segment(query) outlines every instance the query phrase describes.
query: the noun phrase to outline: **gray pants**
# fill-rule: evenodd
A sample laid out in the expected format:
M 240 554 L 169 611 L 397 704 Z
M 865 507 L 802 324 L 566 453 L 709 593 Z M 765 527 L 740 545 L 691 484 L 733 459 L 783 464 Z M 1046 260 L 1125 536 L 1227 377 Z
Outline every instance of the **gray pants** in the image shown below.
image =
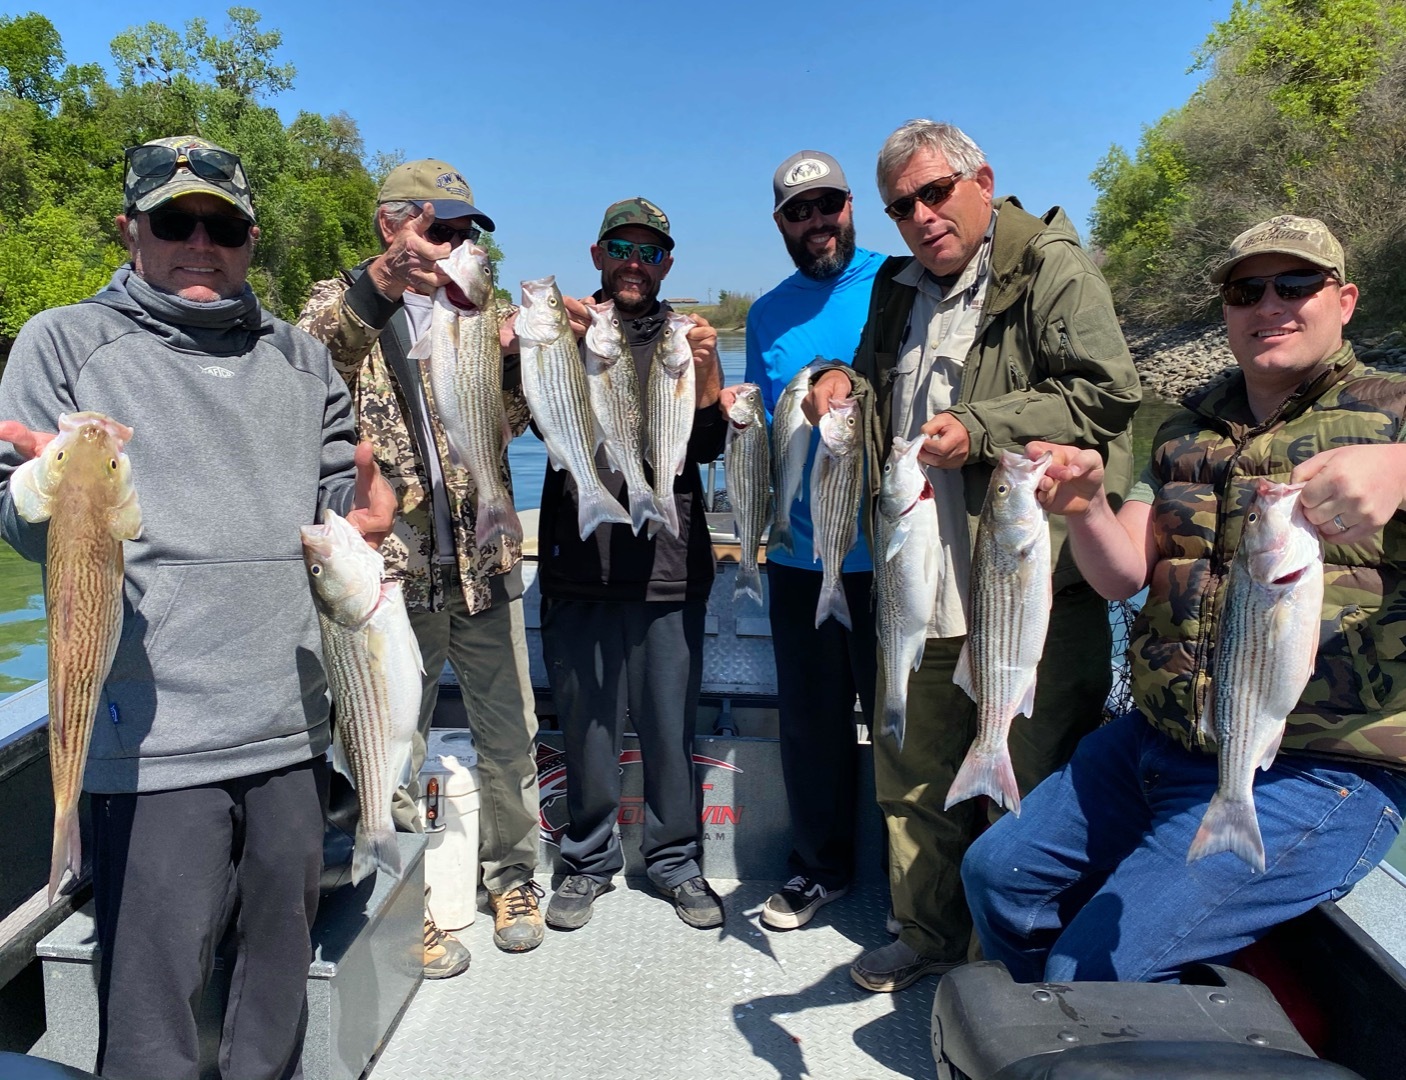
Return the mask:
M 534 743 L 538 728 L 529 671 L 522 599 L 513 599 L 470 616 L 457 580 L 449 590 L 446 607 L 438 612 L 410 612 L 411 625 L 420 647 L 426 672 L 419 728 L 413 741 L 410 784 L 396 793 L 391 812 L 401 831 L 423 831 L 418 812 L 419 772 L 427 753 L 427 741 L 439 690 L 439 677 L 447 659 L 458 680 L 477 752 L 480 787 L 480 832 L 479 859 L 484 886 L 493 893 L 504 893 L 533 879 L 538 856 L 539 805 Z

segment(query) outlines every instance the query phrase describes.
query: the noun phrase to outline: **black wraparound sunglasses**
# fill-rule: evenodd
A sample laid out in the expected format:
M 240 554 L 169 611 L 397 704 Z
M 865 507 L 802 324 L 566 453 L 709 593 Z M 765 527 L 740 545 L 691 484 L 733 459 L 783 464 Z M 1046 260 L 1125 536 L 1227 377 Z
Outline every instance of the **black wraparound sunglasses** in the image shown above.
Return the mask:
M 809 219 L 815 210 L 824 216 L 831 216 L 843 210 L 848 198 L 847 193 L 837 191 L 830 191 L 813 199 L 796 199 L 781 207 L 780 214 L 787 220 L 794 223 L 804 222 Z
M 1260 302 L 1271 282 L 1278 297 L 1283 300 L 1297 300 L 1312 296 L 1337 279 L 1332 273 L 1324 270 L 1299 269 L 1282 272 L 1271 277 L 1246 277 L 1225 282 L 1221 287 L 1222 300 L 1227 306 L 1236 307 L 1252 306 Z
M 149 212 L 148 219 L 152 234 L 160 240 L 171 242 L 184 242 L 192 236 L 197 225 L 204 225 L 206 233 L 212 243 L 225 248 L 240 248 L 247 242 L 252 224 L 246 218 L 219 214 L 201 215 L 173 209 L 159 208 Z

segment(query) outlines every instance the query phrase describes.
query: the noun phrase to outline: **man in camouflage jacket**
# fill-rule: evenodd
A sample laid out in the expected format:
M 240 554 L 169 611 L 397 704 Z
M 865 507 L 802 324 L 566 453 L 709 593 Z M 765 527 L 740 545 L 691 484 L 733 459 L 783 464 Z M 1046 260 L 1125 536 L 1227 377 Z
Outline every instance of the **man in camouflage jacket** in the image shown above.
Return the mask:
M 1026 800 L 1021 818 L 1003 818 L 969 850 L 962 875 L 985 956 L 1005 962 L 1016 980 L 1171 980 L 1189 962 L 1222 962 L 1278 924 L 1327 899 L 1339 899 L 1385 855 L 1399 831 L 1406 797 L 1406 656 L 1399 614 L 1406 602 L 1406 446 L 1406 376 L 1368 371 L 1341 337 L 1358 295 L 1346 280 L 1342 247 L 1320 221 L 1283 215 L 1241 233 L 1212 277 L 1221 287 L 1229 339 L 1240 372 L 1191 396 L 1160 429 L 1147 471 L 1116 515 L 1101 492 L 1102 461 L 1085 451 L 1033 442 L 1027 453 L 1055 452 L 1041 501 L 1065 519 L 1075 559 L 1091 583 L 1108 598 L 1128 597 L 1147 585 L 1150 593 L 1133 634 L 1133 688 L 1137 709 L 1084 739 L 1068 766 L 1049 778 Z M 1304 484 L 1299 503 L 1326 545 L 1321 635 L 1314 672 L 1287 722 L 1280 753 L 1253 785 L 1265 869 L 1225 850 L 1188 863 L 1188 852 L 1218 784 L 1217 757 L 1203 727 L 1227 598 L 1227 577 L 1260 479 Z
M 471 190 L 459 172 L 441 161 L 408 162 L 390 173 L 379 194 L 376 223 L 385 251 L 346 274 L 317 284 L 298 324 L 327 345 L 352 394 L 361 437 L 373 441 L 377 463 L 399 497 L 394 531 L 382 545 L 387 579 L 400 580 L 426 669 L 421 716 L 413 746 L 409 787 L 397 792 L 392 812 L 400 829 L 419 832 L 418 779 L 446 658 L 458 677 L 477 751 L 481 794 L 479 861 L 495 914 L 495 943 L 506 951 L 526 951 L 541 944 L 543 929 L 534 874 L 538 851 L 538 791 L 533 745 L 537 730 L 534 697 L 529 676 L 523 612 L 520 543 L 509 536 L 481 545 L 474 536 L 477 491 L 467 469 L 454 463 L 423 366 L 407 356 L 429 328 L 428 297 L 445 285 L 453 301 L 457 290 L 435 263 L 494 223 L 473 205 Z M 503 310 L 504 408 L 514 437 L 526 428 L 530 417 L 520 385 L 512 326 L 514 309 Z M 447 978 L 467 968 L 469 951 L 426 918 L 426 977 Z M 512 490 L 506 450 L 500 464 L 505 484 Z

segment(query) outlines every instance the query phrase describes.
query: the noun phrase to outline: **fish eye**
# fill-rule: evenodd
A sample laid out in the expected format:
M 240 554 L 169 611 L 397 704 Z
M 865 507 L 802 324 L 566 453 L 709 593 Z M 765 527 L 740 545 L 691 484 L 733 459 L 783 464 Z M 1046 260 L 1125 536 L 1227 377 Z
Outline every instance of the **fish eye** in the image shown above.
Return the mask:
M 322 568 L 320 564 L 313 563 L 309 569 L 310 574 L 314 577 L 320 576 L 322 572 Z
M 558 306 L 558 299 L 554 296 L 548 296 L 548 303 L 553 306 Z
M 997 493 L 1003 495 L 1007 493 L 1009 489 L 1009 486 L 1005 484 L 999 484 L 996 489 Z
M 1246 524 L 1254 524 L 1259 519 L 1259 513 L 1256 511 L 1252 511 L 1246 515 Z
M 65 451 L 60 450 L 56 454 L 55 460 L 58 462 L 62 462 L 66 455 Z
M 114 458 L 109 460 L 109 466 L 110 470 L 115 471 L 118 469 L 118 460 Z

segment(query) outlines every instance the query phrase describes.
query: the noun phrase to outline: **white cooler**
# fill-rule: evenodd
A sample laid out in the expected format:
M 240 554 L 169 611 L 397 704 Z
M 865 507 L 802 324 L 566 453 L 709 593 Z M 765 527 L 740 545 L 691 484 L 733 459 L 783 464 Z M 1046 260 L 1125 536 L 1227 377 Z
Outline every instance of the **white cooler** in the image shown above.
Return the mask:
M 437 925 L 448 931 L 462 930 L 475 920 L 478 879 L 479 811 L 480 803 L 476 752 L 469 729 L 431 729 L 426 758 L 420 773 L 420 815 L 426 831 L 425 878 L 430 890 L 428 907 Z

